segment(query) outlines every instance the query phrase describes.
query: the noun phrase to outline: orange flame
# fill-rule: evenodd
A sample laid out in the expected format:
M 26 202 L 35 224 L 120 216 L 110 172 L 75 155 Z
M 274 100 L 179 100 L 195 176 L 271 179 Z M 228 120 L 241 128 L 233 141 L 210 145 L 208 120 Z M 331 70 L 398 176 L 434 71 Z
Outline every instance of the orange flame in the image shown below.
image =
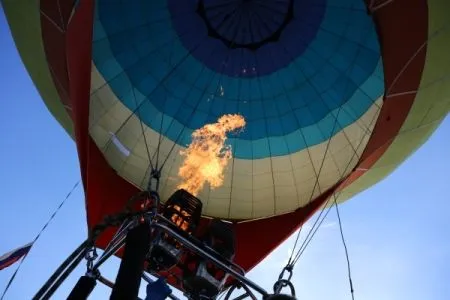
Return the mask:
M 219 118 L 217 123 L 207 124 L 192 133 L 192 142 L 186 150 L 180 152 L 185 158 L 183 164 L 180 168 L 178 174 L 184 181 L 178 187 L 186 190 L 195 196 L 200 192 L 206 182 L 210 184 L 211 188 L 216 188 L 222 185 L 224 180 L 224 170 L 232 156 L 231 145 L 224 145 L 227 138 L 227 133 L 244 127 L 246 123 L 244 118 L 240 115 L 234 114 L 228 114 Z

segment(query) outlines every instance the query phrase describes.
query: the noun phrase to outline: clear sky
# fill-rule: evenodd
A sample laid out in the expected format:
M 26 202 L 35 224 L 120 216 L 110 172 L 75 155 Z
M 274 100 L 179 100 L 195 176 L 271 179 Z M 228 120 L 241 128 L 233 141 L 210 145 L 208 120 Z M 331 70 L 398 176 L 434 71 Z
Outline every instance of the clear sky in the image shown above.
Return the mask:
M 356 300 L 450 300 L 450 217 L 449 175 L 450 165 L 450 118 L 447 118 L 429 141 L 395 172 L 385 180 L 340 206 L 340 210 L 351 261 Z M 80 177 L 75 144 L 48 112 L 21 62 L 10 35 L 4 15 L 1 10 L 0 18 L 0 255 L 8 251 L 31 241 L 56 207 Z M 5 299 L 30 299 L 43 283 L 66 257 L 86 236 L 86 229 L 83 192 L 78 188 L 31 251 Z M 344 251 L 341 243 L 334 209 L 307 249 L 296 267 L 293 279 L 299 299 L 316 300 L 350 300 Z M 270 288 L 284 265 L 294 242 L 291 237 L 248 275 L 266 288 Z M 86 270 L 82 264 L 55 295 L 55 299 L 64 299 L 80 275 Z M 119 261 L 115 259 L 102 269 L 104 275 L 113 281 Z M 15 268 L 15 265 L 0 272 L 0 295 Z M 109 289 L 99 284 L 90 299 L 108 299 Z

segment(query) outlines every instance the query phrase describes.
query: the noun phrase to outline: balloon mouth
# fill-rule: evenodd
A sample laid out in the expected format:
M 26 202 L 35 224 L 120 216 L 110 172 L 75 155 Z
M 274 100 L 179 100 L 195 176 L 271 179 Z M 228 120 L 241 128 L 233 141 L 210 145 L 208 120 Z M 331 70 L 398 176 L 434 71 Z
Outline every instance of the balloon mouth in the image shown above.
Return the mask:
M 198 0 L 197 13 L 204 21 L 208 31 L 208 36 L 217 39 L 224 43 L 227 47 L 232 49 L 243 48 L 253 51 L 257 50 L 266 44 L 278 42 L 283 31 L 286 27 L 294 18 L 294 13 L 293 0 L 270 1 L 264 0 L 240 0 L 236 1 Z

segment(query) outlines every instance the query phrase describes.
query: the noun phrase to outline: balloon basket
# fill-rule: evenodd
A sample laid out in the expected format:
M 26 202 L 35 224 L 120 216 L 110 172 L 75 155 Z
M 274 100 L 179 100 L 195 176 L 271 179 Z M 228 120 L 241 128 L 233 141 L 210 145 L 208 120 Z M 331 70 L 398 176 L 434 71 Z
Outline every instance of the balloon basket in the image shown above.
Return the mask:
M 141 213 L 132 217 L 124 217 L 118 230 L 100 256 L 95 255 L 95 248 L 88 242 L 84 242 L 84 249 L 81 245 L 78 250 L 78 255 L 72 254 L 62 265 L 73 265 L 70 269 L 60 267 L 41 289 L 33 299 L 49 299 L 62 282 L 61 278 L 66 278 L 81 260 L 80 253 L 88 260 L 87 273 L 83 278 L 86 282 L 86 277 L 94 278 L 112 288 L 111 299 L 137 299 L 141 278 L 150 284 L 154 282 L 149 275 L 159 278 L 164 277 L 164 268 L 170 268 L 171 264 L 176 265 L 183 270 L 182 288 L 187 299 L 215 299 L 221 295 L 226 294 L 224 299 L 242 299 L 246 298 L 257 299 L 256 294 L 265 299 L 271 296 L 266 290 L 246 277 L 244 269 L 232 261 L 233 253 L 223 248 L 215 248 L 206 242 L 189 233 L 190 224 L 184 224 L 186 220 L 198 213 L 195 203 L 195 199 L 191 199 L 189 208 L 192 214 L 180 213 L 185 217 L 182 222 L 170 217 L 164 210 L 161 212 L 154 208 L 145 210 Z M 121 248 L 125 248 L 115 284 L 100 275 L 100 267 L 110 258 L 118 252 Z M 156 256 L 160 256 L 161 249 L 166 249 L 175 261 L 173 264 L 162 256 L 162 267 L 158 268 L 155 263 L 151 264 L 150 260 Z M 80 285 L 76 286 L 78 294 L 88 295 L 93 290 L 93 285 L 87 285 L 88 291 L 80 291 Z M 233 298 L 232 293 L 238 288 L 243 288 L 244 294 Z M 218 277 L 210 273 L 211 268 L 223 274 Z M 183 207 L 178 204 L 171 207 L 179 206 L 177 211 L 183 211 Z M 167 297 L 171 299 L 178 299 L 171 293 Z M 166 244 L 176 245 L 172 248 L 167 248 Z M 194 267 L 188 263 L 194 261 Z M 156 201 L 159 206 L 159 198 Z

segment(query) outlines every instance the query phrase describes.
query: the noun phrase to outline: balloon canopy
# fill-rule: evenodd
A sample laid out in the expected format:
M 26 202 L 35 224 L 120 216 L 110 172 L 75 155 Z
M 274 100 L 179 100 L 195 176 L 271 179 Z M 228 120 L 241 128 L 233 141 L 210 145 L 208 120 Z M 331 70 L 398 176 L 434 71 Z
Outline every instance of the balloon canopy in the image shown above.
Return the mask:
M 49 109 L 77 143 L 85 189 L 89 227 L 95 225 L 107 214 L 121 209 L 128 198 L 139 189 L 146 189 L 153 166 L 163 167 L 159 190 L 163 200 L 176 190 L 181 182 L 179 171 L 184 159 L 180 154 L 192 141 L 192 133 L 206 124 L 215 123 L 222 115 L 239 114 L 246 120 L 244 131 L 229 136 L 232 158 L 225 171 L 223 184 L 215 189 L 206 184 L 198 196 L 203 202 L 203 215 L 235 221 L 237 237 L 237 261 L 247 268 L 252 267 L 337 192 L 338 201 L 343 201 L 383 179 L 427 139 L 449 110 L 450 35 L 446 11 L 450 11 L 450 2 L 443 0 L 392 1 L 332 0 L 242 0 L 62 1 L 40 1 L 40 9 L 32 2 L 3 1 L 17 46 L 26 66 Z M 265 237 L 254 237 L 255 230 L 268 230 Z
M 260 218 L 294 211 L 338 182 L 352 171 L 365 148 L 381 108 L 384 88 L 382 62 L 374 24 L 361 0 L 333 1 L 298 1 L 181 1 L 165 1 L 119 2 L 97 1 L 93 31 L 90 134 L 111 165 L 122 177 L 141 188 L 147 186 L 149 163 L 145 142 L 149 145 L 151 155 L 160 150 L 159 161 L 154 158 L 153 165 L 168 159 L 162 171 L 161 194 L 169 197 L 178 184 L 177 174 L 182 160 L 179 152 L 190 143 L 193 130 L 214 122 L 222 115 L 240 113 L 246 120 L 245 131 L 229 139 L 235 157 L 226 172 L 224 185 L 216 189 L 204 188 L 199 196 L 204 202 L 204 214 L 214 217 L 240 219 Z M 142 121 L 146 138 L 142 134 L 140 121 Z

